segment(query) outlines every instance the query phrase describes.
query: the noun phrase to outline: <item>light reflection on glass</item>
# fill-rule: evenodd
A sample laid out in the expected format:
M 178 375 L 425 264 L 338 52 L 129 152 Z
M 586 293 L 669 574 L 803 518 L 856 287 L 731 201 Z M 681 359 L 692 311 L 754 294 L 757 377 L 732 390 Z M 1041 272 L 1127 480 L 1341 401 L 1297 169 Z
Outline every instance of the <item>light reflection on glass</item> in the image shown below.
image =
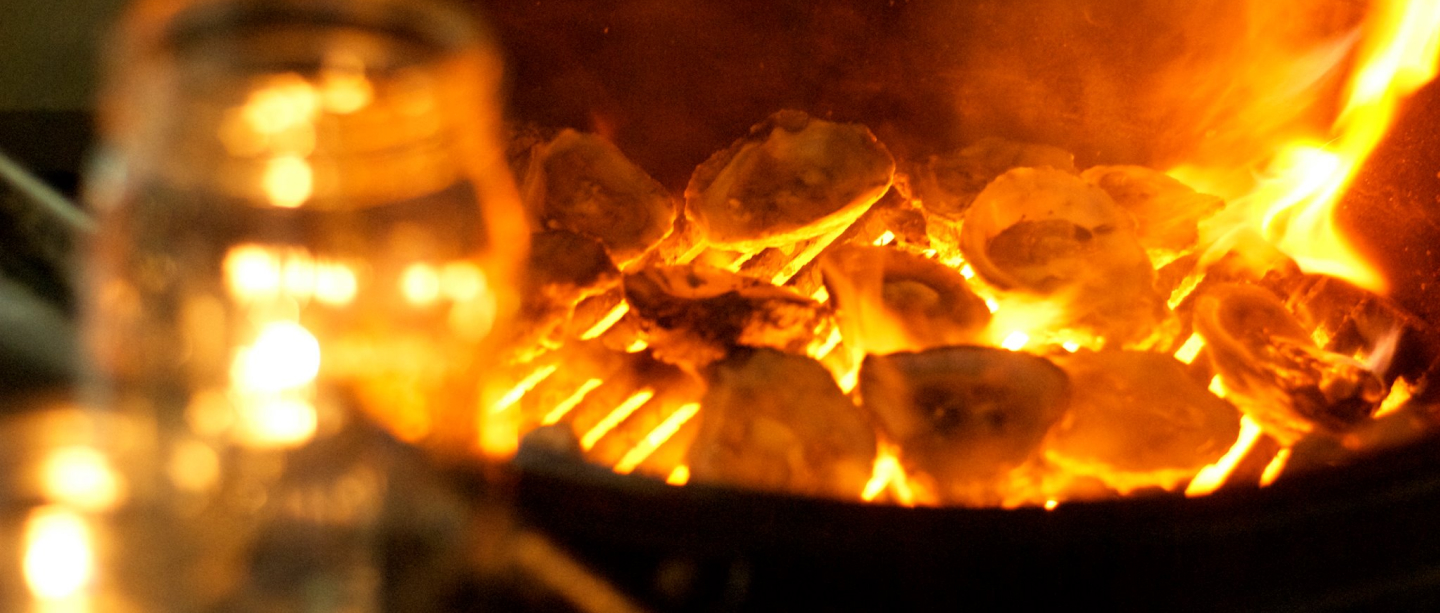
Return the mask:
M 42 488 L 47 498 L 88 510 L 103 510 L 114 507 L 122 498 L 125 486 L 105 455 L 98 450 L 90 447 L 77 446 L 57 449 L 50 452 L 41 464 Z
M 23 571 L 27 587 L 38 600 L 47 601 L 62 600 L 80 595 L 93 580 L 95 573 L 94 536 L 84 517 L 77 512 L 58 505 L 36 508 L 27 519 L 24 531 Z

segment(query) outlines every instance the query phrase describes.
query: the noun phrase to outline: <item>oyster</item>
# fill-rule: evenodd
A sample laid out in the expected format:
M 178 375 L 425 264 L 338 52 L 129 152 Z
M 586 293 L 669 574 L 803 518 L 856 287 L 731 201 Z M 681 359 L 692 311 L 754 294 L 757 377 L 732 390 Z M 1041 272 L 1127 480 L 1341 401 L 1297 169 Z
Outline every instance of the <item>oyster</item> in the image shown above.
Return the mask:
M 1047 168 L 1016 168 L 1000 176 L 980 193 L 967 213 L 960 237 L 960 248 L 977 273 L 992 284 L 1002 289 L 1045 295 L 1066 312 L 1066 320 L 1060 324 L 1086 327 L 1121 345 L 1147 337 L 1165 315 L 1164 300 L 1154 288 L 1155 274 L 1146 253 L 1134 236 L 1135 220 L 1103 191 L 1064 171 Z
M 990 319 L 990 312 L 984 301 L 970 290 L 958 272 L 938 262 L 897 249 L 860 245 L 850 245 L 833 250 L 822 257 L 821 268 L 829 292 L 835 298 L 841 329 L 851 341 L 871 353 L 882 354 L 964 343 L 974 340 L 985 328 Z
M 1158 486 L 1170 490 L 1192 477 L 1198 470 L 1220 458 L 1234 442 L 1239 432 L 1239 411 L 1189 376 L 1184 365 L 1167 354 L 1125 351 L 1081 352 L 1057 358 L 1058 365 L 1069 375 L 1073 390 L 1071 408 L 1050 433 L 1046 456 L 1076 473 L 1095 476 L 1123 493 L 1139 487 Z
M 975 503 L 990 481 L 1033 456 L 1049 428 L 1059 419 L 1068 403 L 1070 385 L 1064 372 L 1042 357 L 979 346 L 954 346 L 918 352 L 866 357 L 861 367 L 859 387 L 863 407 L 877 418 L 889 438 L 901 446 L 901 461 L 908 470 L 926 473 L 936 480 L 940 496 L 956 502 Z
M 548 141 L 531 134 L 515 137 L 520 153 L 511 153 L 525 206 L 540 227 L 565 229 L 601 240 L 616 263 L 623 267 L 657 244 L 670 232 L 677 214 L 675 202 L 661 185 L 627 159 L 619 149 L 598 135 L 564 129 Z
M 1368 417 L 1385 397 L 1385 384 L 1359 360 L 1322 350 L 1273 294 L 1259 287 L 1241 284 L 1221 284 L 1206 289 L 1196 300 L 1193 317 L 1195 330 L 1207 343 L 1207 352 L 1231 399 L 1282 444 L 1291 445 L 1318 426 L 1333 431 L 1346 430 Z
M 622 283 L 627 301 L 649 335 L 657 357 L 679 364 L 703 365 L 721 357 L 735 346 L 764 346 L 792 352 L 801 352 L 811 340 L 823 317 L 821 305 L 792 291 L 748 277 L 697 264 L 685 266 L 650 267 L 624 277 Z
M 876 450 L 875 431 L 863 414 L 836 385 L 828 370 L 812 359 L 767 349 L 740 349 L 714 365 L 708 374 L 709 387 L 701 402 L 699 431 L 687 457 L 694 480 L 776 491 L 851 499 L 857 498 L 867 482 Z
M 750 135 L 708 159 L 697 168 L 685 192 L 687 218 L 700 228 L 707 244 L 726 250 L 753 251 L 768 247 L 782 247 L 846 227 L 884 194 L 893 180 L 895 164 L 890 154 L 866 127 L 856 124 L 841 124 L 813 118 L 800 111 L 779 111 L 751 129 Z
M 1096 166 L 1081 173 L 1081 179 L 1106 191 L 1117 205 L 1131 213 L 1137 221 L 1136 235 L 1139 242 L 1152 256 L 1159 255 L 1165 257 L 1167 262 L 1195 248 L 1199 237 L 1197 226 L 1200 221 L 1220 211 L 1224 206 L 1223 200 L 1215 196 L 1199 193 L 1162 172 L 1139 166 Z

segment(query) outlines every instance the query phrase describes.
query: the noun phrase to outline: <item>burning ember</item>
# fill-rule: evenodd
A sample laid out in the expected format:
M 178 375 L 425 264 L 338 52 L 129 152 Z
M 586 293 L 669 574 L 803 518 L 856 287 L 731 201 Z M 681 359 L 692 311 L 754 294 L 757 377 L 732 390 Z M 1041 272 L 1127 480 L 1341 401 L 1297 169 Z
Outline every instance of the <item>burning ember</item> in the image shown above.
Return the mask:
M 1440 9 L 1427 2 L 1378 2 L 1359 45 L 1341 111 L 1329 132 L 1248 153 L 1233 167 L 1192 163 L 1166 171 L 1136 166 L 1075 167 L 1072 154 L 1051 146 L 991 138 L 927 159 L 897 159 L 866 126 L 780 110 L 695 169 L 681 202 L 598 134 L 516 128 L 509 156 L 535 231 L 519 331 L 511 341 L 507 385 L 487 399 L 480 438 L 485 454 L 508 458 L 527 437 L 608 467 L 681 485 L 692 482 L 904 505 L 1037 506 L 1154 491 L 1204 495 L 1228 483 L 1268 484 L 1294 466 L 1326 464 L 1424 431 L 1404 402 L 1427 385 L 1420 369 L 1391 368 L 1397 350 L 1430 329 L 1385 301 L 1385 281 L 1347 242 L 1331 220 L 1338 197 L 1383 135 L 1400 99 L 1432 79 L 1440 46 Z M 399 413 L 378 416 L 392 425 L 407 420 Z

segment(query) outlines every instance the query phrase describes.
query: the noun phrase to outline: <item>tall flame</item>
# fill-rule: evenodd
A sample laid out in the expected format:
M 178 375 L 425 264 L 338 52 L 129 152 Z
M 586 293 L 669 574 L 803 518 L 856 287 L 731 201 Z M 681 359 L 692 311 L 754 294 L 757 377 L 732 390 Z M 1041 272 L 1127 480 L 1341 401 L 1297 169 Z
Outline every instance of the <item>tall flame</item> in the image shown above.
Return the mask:
M 1326 138 L 1292 141 L 1278 149 L 1258 178 L 1246 189 L 1231 193 L 1217 184 L 1224 171 L 1183 167 L 1173 173 L 1193 185 L 1215 187 L 1220 195 L 1237 196 L 1222 222 L 1214 226 L 1228 236 L 1216 237 L 1219 248 L 1236 244 L 1235 229 L 1251 229 L 1296 261 L 1302 270 L 1339 277 L 1378 293 L 1386 289 L 1385 279 L 1350 244 L 1335 223 L 1335 209 L 1342 192 L 1383 137 L 1401 100 L 1435 77 L 1440 46 L 1440 4 L 1430 0 L 1383 0 L 1373 8 L 1366 27 L 1370 29 L 1361 47 L 1345 95 L 1342 110 Z

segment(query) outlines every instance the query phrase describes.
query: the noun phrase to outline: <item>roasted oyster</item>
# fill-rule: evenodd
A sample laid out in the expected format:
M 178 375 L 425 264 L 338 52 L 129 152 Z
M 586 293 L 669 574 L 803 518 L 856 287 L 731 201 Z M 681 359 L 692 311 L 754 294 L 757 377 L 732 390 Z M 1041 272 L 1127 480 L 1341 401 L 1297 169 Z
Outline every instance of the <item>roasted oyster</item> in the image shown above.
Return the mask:
M 519 179 L 522 199 L 538 227 L 564 229 L 596 238 L 602 242 L 616 263 L 623 267 L 657 244 L 671 229 L 676 216 L 676 204 L 662 186 L 624 156 L 620 150 L 601 136 L 565 129 L 546 141 L 530 133 L 517 137 L 519 152 L 512 152 L 512 164 Z
M 1266 432 L 1288 446 L 1319 426 L 1332 431 L 1348 429 L 1369 416 L 1384 398 L 1386 385 L 1359 360 L 1322 350 L 1273 294 L 1259 287 L 1242 284 L 1222 284 L 1208 288 L 1195 300 L 1194 329 L 1207 341 L 1207 353 L 1231 400 L 1259 423 Z
M 886 192 L 892 181 L 896 164 L 888 151 L 866 127 L 856 124 L 841 124 L 814 118 L 800 111 L 780 111 L 751 129 L 750 135 L 713 156 L 697 168 L 685 192 L 686 216 L 700 229 L 707 245 L 726 250 L 747 251 L 783 246 L 845 228 Z
M 1047 431 L 1064 412 L 1071 388 L 1064 372 L 1043 357 L 978 346 L 954 346 L 918 352 L 867 357 L 861 367 L 859 388 L 863 407 L 877 418 L 887 436 L 901 447 L 900 461 L 909 471 L 925 473 L 935 480 L 940 500 L 971 504 L 991 502 L 983 499 L 992 480 L 1033 456 Z
M 869 476 L 876 449 L 875 431 L 864 415 L 836 385 L 829 372 L 813 359 L 766 349 L 741 349 L 713 365 L 707 376 L 709 387 L 701 402 L 699 431 L 687 457 L 693 479 L 759 489 L 851 499 L 858 498 Z
M 1169 355 L 1149 352 L 1106 351 L 1078 353 L 1057 358 L 1058 365 L 1069 375 L 1073 391 L 1070 409 L 1048 436 L 1047 456 L 1072 472 L 1096 477 L 1123 493 L 1136 488 L 1154 486 L 1171 490 L 1193 476 L 1198 470 L 1220 458 L 1234 442 L 1239 432 L 1239 412 L 1190 376 L 1184 365 Z
M 837 306 L 839 323 L 849 342 L 863 348 L 868 353 L 882 354 L 971 342 L 984 330 L 991 315 L 984 301 L 970 290 L 958 272 L 938 262 L 897 249 L 860 245 L 850 245 L 831 251 L 822 257 L 821 268 L 827 287 Z

